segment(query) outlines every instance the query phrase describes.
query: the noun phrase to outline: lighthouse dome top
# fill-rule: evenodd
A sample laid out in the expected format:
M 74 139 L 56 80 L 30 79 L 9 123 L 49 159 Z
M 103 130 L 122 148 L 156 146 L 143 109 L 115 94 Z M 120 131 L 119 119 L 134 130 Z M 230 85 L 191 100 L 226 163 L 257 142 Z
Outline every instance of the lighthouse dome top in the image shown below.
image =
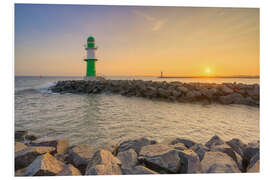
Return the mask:
M 87 41 L 90 42 L 94 42 L 95 41 L 94 37 L 90 36 L 91 37 L 88 37 Z

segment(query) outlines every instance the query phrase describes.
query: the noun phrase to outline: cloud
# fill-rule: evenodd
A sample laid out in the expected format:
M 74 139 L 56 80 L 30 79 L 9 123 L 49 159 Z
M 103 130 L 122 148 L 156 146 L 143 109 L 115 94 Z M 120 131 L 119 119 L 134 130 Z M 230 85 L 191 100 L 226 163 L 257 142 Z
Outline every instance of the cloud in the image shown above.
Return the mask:
M 167 21 L 164 19 L 158 19 L 154 17 L 140 11 L 136 10 L 132 11 L 137 15 L 143 18 L 149 22 L 150 22 L 151 26 L 151 30 L 153 31 L 157 31 L 161 29 L 165 23 Z

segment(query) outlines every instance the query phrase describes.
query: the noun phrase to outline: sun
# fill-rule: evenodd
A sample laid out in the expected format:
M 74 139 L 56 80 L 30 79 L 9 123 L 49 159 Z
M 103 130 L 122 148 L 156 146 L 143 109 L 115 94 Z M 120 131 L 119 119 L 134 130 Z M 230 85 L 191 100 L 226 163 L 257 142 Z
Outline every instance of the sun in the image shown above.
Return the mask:
M 205 72 L 208 76 L 211 72 L 211 69 L 210 68 L 206 68 L 205 71 Z

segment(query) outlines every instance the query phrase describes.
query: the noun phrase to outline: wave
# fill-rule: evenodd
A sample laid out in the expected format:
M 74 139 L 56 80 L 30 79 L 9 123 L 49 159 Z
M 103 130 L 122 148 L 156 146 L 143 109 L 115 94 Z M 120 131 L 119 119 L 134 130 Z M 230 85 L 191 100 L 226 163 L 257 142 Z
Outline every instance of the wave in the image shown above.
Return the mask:
M 55 82 L 50 82 L 43 84 L 37 87 L 27 87 L 15 89 L 15 94 L 31 93 L 51 93 L 50 87 L 54 86 L 57 83 Z

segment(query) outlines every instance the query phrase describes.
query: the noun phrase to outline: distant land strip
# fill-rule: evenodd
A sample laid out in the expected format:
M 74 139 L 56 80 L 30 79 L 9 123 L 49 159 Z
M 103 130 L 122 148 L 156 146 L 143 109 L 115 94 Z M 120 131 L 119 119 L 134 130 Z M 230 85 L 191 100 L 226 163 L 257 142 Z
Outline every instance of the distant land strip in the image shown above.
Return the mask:
M 254 79 L 258 79 L 261 77 L 259 76 L 250 76 L 240 75 L 238 76 L 160 76 L 157 78 L 241 78 Z

